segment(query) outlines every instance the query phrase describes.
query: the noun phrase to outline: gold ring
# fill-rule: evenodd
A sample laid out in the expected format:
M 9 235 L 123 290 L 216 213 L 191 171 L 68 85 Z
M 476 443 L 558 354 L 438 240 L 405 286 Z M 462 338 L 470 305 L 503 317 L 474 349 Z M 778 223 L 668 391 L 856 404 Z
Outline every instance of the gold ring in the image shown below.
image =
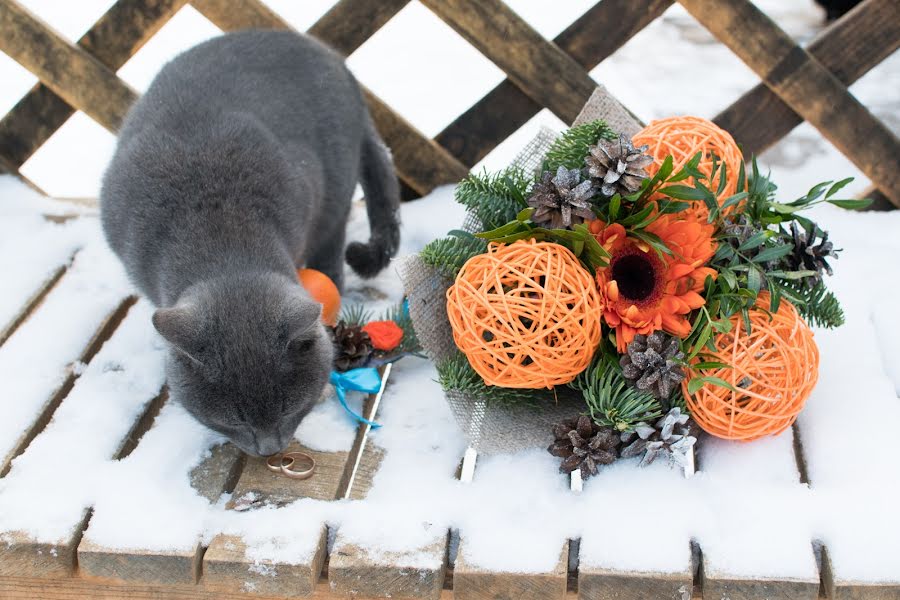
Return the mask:
M 283 455 L 280 470 L 286 476 L 293 479 L 304 480 L 310 478 L 314 473 L 316 465 L 315 459 L 311 456 L 302 452 L 290 452 Z M 304 462 L 309 464 L 308 468 L 301 470 L 294 470 L 290 468 L 299 462 Z
M 287 467 L 288 468 L 293 465 L 294 459 L 281 454 L 275 454 L 268 457 L 266 461 L 267 468 L 271 471 L 277 473 L 281 473 L 283 468 Z

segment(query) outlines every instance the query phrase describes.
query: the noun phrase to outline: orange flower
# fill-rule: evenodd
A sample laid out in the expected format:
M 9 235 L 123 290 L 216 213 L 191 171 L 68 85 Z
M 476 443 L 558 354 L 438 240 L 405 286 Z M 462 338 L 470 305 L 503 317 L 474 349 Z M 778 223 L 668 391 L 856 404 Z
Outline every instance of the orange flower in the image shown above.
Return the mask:
M 380 350 L 387 351 L 391 351 L 398 347 L 403 337 L 403 330 L 393 320 L 386 320 L 384 321 L 374 321 L 365 325 L 361 330 L 368 334 L 374 348 Z
M 616 333 L 617 349 L 623 353 L 636 334 L 648 334 L 660 329 L 679 337 L 686 337 L 690 332 L 689 313 L 706 302 L 700 294 L 708 275 L 715 276 L 715 270 L 702 266 L 714 255 L 713 226 L 704 223 L 680 220 L 677 215 L 663 215 L 647 227 L 647 231 L 658 236 L 675 256 L 660 255 L 638 239 L 627 237 L 624 227 L 619 224 L 607 225 L 599 221 L 591 222 L 590 231 L 610 254 L 609 266 L 597 270 L 596 278 L 603 308 L 603 319 Z

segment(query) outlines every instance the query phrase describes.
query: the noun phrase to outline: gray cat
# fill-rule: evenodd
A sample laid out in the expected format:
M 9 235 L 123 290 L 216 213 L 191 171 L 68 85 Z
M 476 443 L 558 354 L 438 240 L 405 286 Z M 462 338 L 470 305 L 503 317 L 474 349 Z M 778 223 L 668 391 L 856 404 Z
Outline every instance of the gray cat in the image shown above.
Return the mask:
M 219 37 L 187 51 L 165 66 L 127 116 L 101 190 L 101 217 L 108 243 L 122 260 L 133 282 L 157 307 L 152 322 L 171 347 L 167 368 L 169 387 L 191 414 L 250 454 L 270 455 L 283 449 L 326 385 L 334 357 L 330 338 L 320 322 L 321 309 L 297 282 L 296 269 L 305 266 L 325 272 L 340 288 L 344 258 L 363 277 L 373 276 L 386 266 L 399 245 L 398 186 L 389 153 L 373 127 L 357 83 L 339 56 L 310 38 L 287 32 L 248 31 Z M 344 250 L 346 220 L 357 180 L 365 190 L 371 233 L 369 243 L 353 242 Z

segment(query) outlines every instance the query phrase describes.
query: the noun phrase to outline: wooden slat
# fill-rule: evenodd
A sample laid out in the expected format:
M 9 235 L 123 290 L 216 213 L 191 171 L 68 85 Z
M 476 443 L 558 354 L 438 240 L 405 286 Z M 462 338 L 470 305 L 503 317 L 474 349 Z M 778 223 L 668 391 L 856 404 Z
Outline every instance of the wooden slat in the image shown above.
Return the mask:
M 77 45 L 89 53 L 98 61 L 113 71 L 117 71 L 185 4 L 187 0 L 119 0 L 78 40 Z M 0 120 L 0 148 L 11 165 L 18 169 L 76 110 L 43 83 L 39 82 Z
M 578 587 L 579 597 L 588 600 L 642 600 L 646 598 L 654 598 L 681 599 L 690 596 L 693 585 L 693 574 L 690 570 L 680 573 L 626 572 L 590 567 L 579 566 L 578 579 Z
M 119 128 L 129 107 L 137 97 L 137 93 L 117 77 L 115 73 L 84 50 L 72 44 L 13 0 L 0 0 L 0 49 L 33 73 L 71 106 L 83 111 L 103 126 L 114 132 Z
M 565 122 L 572 122 L 597 85 L 578 63 L 554 44 L 546 40 L 525 21 L 500 0 L 421 0 L 425 5 L 505 72 L 510 80 L 537 103 L 548 108 Z
M 247 546 L 239 536 L 220 534 L 211 541 L 203 560 L 203 585 L 222 591 L 234 593 L 251 589 L 255 594 L 291 597 L 309 595 L 314 592 L 326 557 L 327 545 L 327 527 L 323 522 L 313 543 L 314 550 L 307 560 L 286 564 L 251 559 L 246 556 Z M 298 451 L 311 455 L 317 463 L 314 477 L 303 480 L 291 479 L 269 470 L 265 458 L 253 457 L 248 459 L 233 492 L 230 509 L 243 497 L 252 497 L 255 502 L 278 506 L 289 504 L 300 498 L 309 498 L 328 501 L 343 498 L 351 480 L 358 452 L 362 452 L 365 435 L 369 430 L 368 425 L 361 425 L 356 440 L 349 451 L 321 452 L 307 448 L 294 440 L 285 452 Z M 368 396 L 363 403 L 363 416 L 371 421 L 374 417 L 390 375 L 390 364 L 382 373 L 382 386 L 378 394 Z M 271 577 L 270 570 L 278 573 L 278 577 Z M 324 401 L 336 401 L 330 397 Z
M 460 552 L 455 565 L 453 578 L 454 586 L 454 598 L 461 600 L 494 600 L 499 599 L 522 600 L 544 600 L 561 599 L 566 597 L 568 557 L 568 542 L 563 546 L 558 563 L 550 573 L 508 573 L 489 571 L 467 564 L 464 557 L 464 533 L 460 543 Z
M 807 51 L 845 85 L 850 85 L 893 53 L 900 45 L 900 5 L 894 0 L 868 0 L 821 32 L 807 47 Z M 732 134 L 747 154 L 759 154 L 785 136 L 795 127 L 803 122 L 803 118 L 764 84 L 760 83 L 715 117 L 714 121 Z
M 830 600 L 900 600 L 900 583 L 869 583 L 861 581 L 841 580 L 835 576 L 830 556 L 827 547 L 822 549 L 822 579 L 826 596 Z
M 484 158 L 487 154 L 541 110 L 542 106 L 523 92 L 509 79 L 505 79 L 438 134 L 434 139 L 464 164 L 471 167 Z M 672 0 L 603 0 L 592 7 L 552 41 L 585 69 L 590 70 L 609 56 L 660 15 L 672 4 Z
M 891 201 L 900 207 L 900 140 L 864 107 L 831 72 L 797 44 L 749 0 L 732 0 L 725 2 L 710 0 L 680 0 L 687 10 L 759 75 L 770 89 L 815 127 L 873 181 Z
M 80 571 L 88 576 L 141 584 L 157 584 L 164 585 L 195 584 L 198 578 L 203 551 L 200 541 L 188 551 L 155 551 L 125 550 L 105 547 L 85 539 L 78 545 L 77 554 Z M 216 502 L 222 493 L 232 487 L 242 464 L 242 453 L 230 443 L 216 447 L 205 460 L 190 473 L 192 487 L 203 497 L 212 502 Z
M 55 269 L 25 303 L 20 311 L 6 324 L 0 327 L 0 345 L 1 347 L 18 328 L 40 305 L 48 294 L 60 280 L 65 273 L 71 261 L 71 257 L 67 264 L 61 265 Z
M 362 87 L 371 114 L 380 134 L 391 150 L 399 177 L 418 193 L 425 194 L 435 187 L 447 183 L 454 183 L 468 175 L 468 169 L 443 148 L 425 136 L 371 92 Z M 249 25 L 277 29 L 292 29 L 287 22 L 256 0 L 238 0 L 227 2 L 220 0 L 203 0 L 193 5 L 215 24 L 226 31 L 243 28 Z M 340 7 L 339 15 L 357 11 L 348 1 L 345 6 L 337 6 L 324 16 L 325 23 L 313 25 L 312 30 L 317 31 L 322 41 L 349 49 L 364 40 L 362 35 L 347 35 L 341 31 L 331 31 L 325 25 L 335 20 L 333 12 Z M 377 14 L 379 19 L 386 20 L 385 16 L 389 13 L 382 9 Z M 398 8 L 395 1 L 390 7 Z M 375 32 L 371 27 L 365 30 Z

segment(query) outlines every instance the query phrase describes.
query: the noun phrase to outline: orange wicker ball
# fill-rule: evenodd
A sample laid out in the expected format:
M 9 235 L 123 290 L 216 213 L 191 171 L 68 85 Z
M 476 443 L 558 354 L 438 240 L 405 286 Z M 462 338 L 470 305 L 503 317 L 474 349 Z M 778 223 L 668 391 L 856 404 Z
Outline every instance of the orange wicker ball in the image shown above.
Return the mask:
M 698 152 L 703 151 L 703 156 L 697 170 L 709 176 L 712 171 L 714 154 L 720 164 L 724 162 L 726 169 L 726 184 L 723 191 L 718 197 L 720 205 L 726 198 L 736 193 L 737 180 L 743 158 L 740 149 L 730 134 L 707 119 L 689 116 L 679 116 L 653 121 L 633 138 L 634 146 L 649 145 L 648 154 L 654 157 L 655 163 L 646 168 L 649 174 L 654 175 L 667 155 L 673 155 L 674 174 Z M 705 219 L 708 215 L 708 211 L 702 202 L 694 202 L 692 207 L 685 212 Z M 721 167 L 711 185 L 708 181 L 704 184 L 715 191 L 718 187 L 721 174 Z
M 447 294 L 447 311 L 456 344 L 485 383 L 510 388 L 547 388 L 570 382 L 589 365 L 600 339 L 600 302 L 593 279 L 570 250 L 554 243 L 521 240 L 508 245 L 490 244 L 487 254 L 475 256 L 465 263 Z
M 682 385 L 685 399 L 695 421 L 708 433 L 724 439 L 748 441 L 780 433 L 793 424 L 813 389 L 818 377 L 819 354 L 812 332 L 791 303 L 783 299 L 777 312 L 771 315 L 762 309 L 749 311 L 752 330 L 748 336 L 740 315 L 733 316 L 731 332 L 717 335 L 716 344 L 718 351 L 712 360 L 728 364 L 733 367 L 704 370 L 701 374 L 721 378 L 739 390 L 735 392 L 724 387 L 707 383 L 692 396 L 688 391 L 688 379 Z M 768 295 L 761 295 L 759 306 L 769 307 Z
M 335 325 L 340 309 L 341 301 L 340 294 L 336 286 L 328 276 L 317 270 L 305 268 L 298 270 L 297 274 L 300 283 L 307 291 L 313 300 L 323 305 L 322 320 L 327 325 Z

